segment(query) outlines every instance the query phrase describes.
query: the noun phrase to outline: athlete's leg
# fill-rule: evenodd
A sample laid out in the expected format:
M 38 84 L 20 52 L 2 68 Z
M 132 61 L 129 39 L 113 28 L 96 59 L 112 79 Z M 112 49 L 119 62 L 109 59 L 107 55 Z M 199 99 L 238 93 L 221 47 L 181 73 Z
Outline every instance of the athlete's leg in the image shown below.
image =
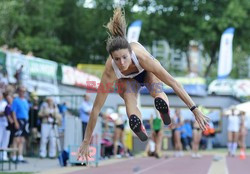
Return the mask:
M 160 112 L 161 117 L 165 125 L 169 125 L 171 122 L 170 116 L 169 113 L 169 101 L 167 95 L 164 93 L 163 88 L 163 84 L 153 73 L 149 72 L 147 72 L 145 79 L 145 85 L 149 91 L 151 96 L 155 99 L 155 105 L 156 109 Z
M 147 136 L 146 132 L 142 123 L 141 118 L 142 118 L 141 113 L 138 108 L 137 103 L 138 90 L 140 89 L 140 85 L 136 80 L 132 79 L 120 79 L 118 82 L 119 86 L 122 86 L 122 90 L 119 91 L 120 96 L 124 99 L 127 114 L 129 118 L 129 123 L 131 128 L 134 132 L 142 141 L 146 141 L 148 137 Z
M 131 79 L 122 79 L 118 80 L 118 86 L 121 86 L 121 90 L 119 90 L 119 94 L 123 99 L 125 103 L 126 109 L 126 111 L 129 118 L 133 114 L 139 117 L 141 120 L 141 113 L 138 108 L 137 105 L 137 103 L 138 91 L 140 87 L 139 83 L 135 80 Z

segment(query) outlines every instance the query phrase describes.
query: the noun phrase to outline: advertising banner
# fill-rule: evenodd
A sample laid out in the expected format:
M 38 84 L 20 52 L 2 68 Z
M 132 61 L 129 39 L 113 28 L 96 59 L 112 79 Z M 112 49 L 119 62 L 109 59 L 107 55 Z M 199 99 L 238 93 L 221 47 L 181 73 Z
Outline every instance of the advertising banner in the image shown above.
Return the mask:
M 95 84 L 101 83 L 100 82 L 100 78 L 99 78 L 96 76 L 89 74 L 77 69 L 77 68 L 72 67 L 64 65 L 62 65 L 62 79 L 61 83 L 63 84 L 76 86 L 81 87 L 88 87 L 88 82 L 95 82 Z M 97 85 L 93 86 L 96 88 L 99 86 Z
M 218 70 L 218 78 L 226 78 L 230 73 L 232 69 L 232 57 L 233 53 L 232 49 L 232 45 L 234 33 L 234 28 L 229 28 L 225 30 L 222 35 L 220 45 L 219 57 Z
M 132 42 L 138 42 L 140 34 L 142 23 L 142 21 L 141 20 L 137 20 L 133 22 L 128 28 L 127 39 L 129 43 Z

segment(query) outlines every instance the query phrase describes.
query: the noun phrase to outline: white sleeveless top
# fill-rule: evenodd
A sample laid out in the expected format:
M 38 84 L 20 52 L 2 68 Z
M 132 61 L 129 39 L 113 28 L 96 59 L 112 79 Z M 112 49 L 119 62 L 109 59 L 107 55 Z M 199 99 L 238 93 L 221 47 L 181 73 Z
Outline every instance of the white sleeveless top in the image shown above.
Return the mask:
M 139 62 L 134 52 L 132 50 L 132 56 L 131 54 L 132 60 L 137 68 L 139 72 L 137 73 L 130 74 L 125 76 L 125 75 L 122 74 L 117 66 L 113 60 L 112 58 L 112 66 L 118 79 L 123 78 L 133 78 L 143 72 L 144 70 L 139 63 Z M 132 42 L 138 44 L 141 46 L 147 51 L 139 42 Z M 154 59 L 154 58 L 151 54 L 151 58 Z
M 240 127 L 240 120 L 238 116 L 236 114 L 235 116 L 229 115 L 228 118 L 228 131 L 234 132 L 238 132 Z
M 116 75 L 118 79 L 125 78 L 133 78 L 144 71 L 144 70 L 139 63 L 139 62 L 134 52 L 132 50 L 132 52 L 131 56 L 132 60 L 137 68 L 139 72 L 127 75 L 123 75 L 113 60 L 112 58 L 112 66 Z

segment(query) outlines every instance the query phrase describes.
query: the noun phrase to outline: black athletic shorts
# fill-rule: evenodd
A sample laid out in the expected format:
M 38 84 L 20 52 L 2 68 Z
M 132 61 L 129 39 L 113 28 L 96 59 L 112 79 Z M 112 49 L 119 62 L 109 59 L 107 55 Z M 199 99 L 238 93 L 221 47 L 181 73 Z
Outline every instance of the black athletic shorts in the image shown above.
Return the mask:
M 120 125 L 116 125 L 116 128 L 118 128 L 122 130 L 123 132 L 124 128 L 124 125 L 122 124 Z
M 154 131 L 156 134 L 157 136 L 160 131 L 160 128 L 159 130 L 154 130 Z
M 139 74 L 132 79 L 136 80 L 139 84 L 140 83 L 141 86 L 144 86 L 144 81 L 147 73 L 148 72 L 144 70 L 144 71 Z
M 25 119 L 18 119 L 19 127 L 19 129 L 15 132 L 14 136 L 17 137 L 25 137 L 29 135 L 29 124 L 27 120 Z

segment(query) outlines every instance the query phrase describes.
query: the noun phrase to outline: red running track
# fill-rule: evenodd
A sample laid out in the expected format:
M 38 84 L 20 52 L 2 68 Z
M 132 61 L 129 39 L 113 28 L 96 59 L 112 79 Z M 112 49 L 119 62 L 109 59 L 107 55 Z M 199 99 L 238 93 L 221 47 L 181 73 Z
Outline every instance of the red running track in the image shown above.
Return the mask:
M 226 162 L 227 160 L 227 164 L 228 172 L 230 174 L 250 174 L 250 156 L 247 156 L 246 159 L 242 160 L 237 156 L 235 157 L 227 157 Z
M 185 157 L 175 158 L 170 158 L 166 159 L 162 158 L 161 159 L 149 158 L 140 158 L 130 159 L 123 161 L 103 166 L 96 167 L 92 167 L 74 172 L 68 173 L 69 174 L 107 174 L 150 174 L 154 173 L 159 174 L 192 174 L 190 173 L 197 174 L 207 174 L 209 169 L 212 162 L 212 156 L 204 156 L 200 159 L 193 159 L 189 156 L 183 156 Z

